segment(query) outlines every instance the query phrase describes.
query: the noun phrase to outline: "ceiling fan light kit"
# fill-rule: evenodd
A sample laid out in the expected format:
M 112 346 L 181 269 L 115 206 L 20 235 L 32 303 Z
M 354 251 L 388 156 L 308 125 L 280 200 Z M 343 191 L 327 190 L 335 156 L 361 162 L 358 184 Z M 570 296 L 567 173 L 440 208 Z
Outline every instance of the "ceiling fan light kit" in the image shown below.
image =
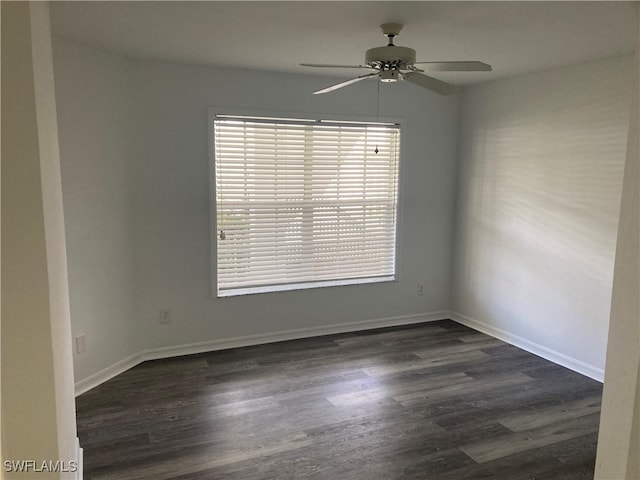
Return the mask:
M 416 51 L 412 48 L 394 45 L 394 39 L 400 32 L 403 25 L 395 23 L 385 23 L 380 26 L 384 34 L 388 39 L 388 45 L 369 49 L 365 52 L 365 63 L 361 65 L 345 65 L 313 64 L 303 63 L 302 66 L 326 68 L 358 68 L 372 70 L 374 71 L 314 92 L 314 94 L 324 94 L 352 84 L 368 78 L 376 77 L 383 82 L 395 82 L 402 79 L 442 95 L 447 95 L 457 91 L 458 87 L 424 74 L 424 70 L 417 68 L 416 64 L 426 65 L 429 70 L 438 71 L 492 71 L 491 65 L 478 61 L 416 62 Z
M 381 82 L 394 82 L 398 80 L 399 78 L 399 72 L 396 70 L 383 70 L 382 72 L 381 70 L 379 77 Z
M 408 47 L 396 46 L 393 42 L 394 37 L 398 35 L 402 28 L 402 24 L 388 23 L 380 26 L 384 35 L 388 37 L 388 45 L 381 47 L 375 47 L 366 51 L 365 58 L 365 65 L 371 68 L 377 68 L 393 70 L 397 71 L 404 67 L 408 67 L 416 62 L 416 53 L 414 49 Z M 386 80 L 390 82 L 396 80 Z

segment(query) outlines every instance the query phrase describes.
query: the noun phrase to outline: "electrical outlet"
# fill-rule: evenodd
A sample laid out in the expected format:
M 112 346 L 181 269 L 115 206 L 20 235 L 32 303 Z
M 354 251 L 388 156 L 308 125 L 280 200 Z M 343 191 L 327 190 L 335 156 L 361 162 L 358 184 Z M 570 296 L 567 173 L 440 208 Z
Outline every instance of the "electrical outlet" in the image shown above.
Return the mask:
M 163 324 L 171 323 L 171 310 L 169 309 L 161 309 L 159 313 L 159 322 Z
M 417 295 L 419 296 L 423 296 L 424 294 L 424 288 L 423 284 L 418 283 L 417 286 Z
M 76 352 L 79 354 L 80 353 L 84 353 L 86 350 L 86 336 L 87 335 L 83 334 L 75 337 L 76 348 Z

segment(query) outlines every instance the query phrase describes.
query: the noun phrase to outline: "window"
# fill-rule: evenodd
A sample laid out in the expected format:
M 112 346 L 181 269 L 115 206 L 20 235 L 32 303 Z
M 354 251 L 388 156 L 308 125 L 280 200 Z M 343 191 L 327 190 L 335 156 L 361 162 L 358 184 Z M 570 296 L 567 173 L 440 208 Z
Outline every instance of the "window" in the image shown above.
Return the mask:
M 216 220 L 217 294 L 221 296 L 312 287 L 393 280 L 395 276 L 395 254 L 400 130 L 397 124 L 383 124 L 215 115 L 213 119 Z

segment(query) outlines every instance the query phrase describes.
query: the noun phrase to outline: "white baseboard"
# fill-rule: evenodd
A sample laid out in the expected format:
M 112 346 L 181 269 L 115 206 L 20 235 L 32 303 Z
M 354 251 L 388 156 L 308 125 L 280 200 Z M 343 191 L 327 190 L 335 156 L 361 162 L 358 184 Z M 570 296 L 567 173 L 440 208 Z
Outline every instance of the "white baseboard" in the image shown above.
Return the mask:
M 428 313 L 382 318 L 339 324 L 287 330 L 277 332 L 236 337 L 224 339 L 147 349 L 126 358 L 75 383 L 75 392 L 76 396 L 94 388 L 144 361 L 254 345 L 333 334 L 421 323 L 446 319 L 450 319 L 501 340 L 598 381 L 603 382 L 604 370 L 543 346 L 519 336 L 456 312 L 440 311 Z
M 124 359 L 75 383 L 75 392 L 77 396 L 99 385 L 144 361 L 220 350 L 297 339 L 341 333 L 421 323 L 446 319 L 450 318 L 450 311 L 439 311 L 427 313 L 380 318 L 341 324 L 336 324 L 298 329 L 285 330 L 277 332 L 236 337 L 224 339 L 147 349 Z
M 604 370 L 543 346 L 519 336 L 459 313 L 455 312 L 450 312 L 449 318 L 457 322 L 476 330 L 501 340 L 574 371 L 600 382 L 604 382 Z
M 443 311 L 432 313 L 382 318 L 363 321 L 287 330 L 269 333 L 252 335 L 195 343 L 149 349 L 142 352 L 143 360 L 147 360 L 227 349 L 290 340 L 349 332 L 419 323 L 446 319 L 450 317 L 448 311 Z
M 100 385 L 110 379 L 120 374 L 137 365 L 143 361 L 140 353 L 137 353 L 121 360 L 114 364 L 103 369 L 80 380 L 75 382 L 75 395 L 77 396 Z

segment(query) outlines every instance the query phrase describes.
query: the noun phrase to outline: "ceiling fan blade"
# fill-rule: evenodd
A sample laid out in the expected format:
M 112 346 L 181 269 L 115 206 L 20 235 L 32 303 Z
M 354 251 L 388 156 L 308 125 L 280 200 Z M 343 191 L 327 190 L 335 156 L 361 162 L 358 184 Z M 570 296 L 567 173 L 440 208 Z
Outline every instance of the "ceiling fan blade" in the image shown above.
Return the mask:
M 378 71 L 374 73 L 367 74 L 365 75 L 359 76 L 350 80 L 345 81 L 320 90 L 313 92 L 313 94 L 322 94 L 327 93 L 363 80 L 364 79 L 378 75 Z
M 430 90 L 442 95 L 448 95 L 458 91 L 458 87 L 426 75 L 416 72 L 411 72 L 407 73 L 403 73 L 402 75 L 404 79 L 419 86 Z
M 491 65 L 478 61 L 446 61 L 444 62 L 414 62 L 417 64 L 425 65 L 425 68 L 429 71 L 492 71 Z
M 373 68 L 366 65 L 346 65 L 324 64 L 318 64 L 300 63 L 301 66 L 310 67 L 332 68 L 359 68 L 370 69 Z

